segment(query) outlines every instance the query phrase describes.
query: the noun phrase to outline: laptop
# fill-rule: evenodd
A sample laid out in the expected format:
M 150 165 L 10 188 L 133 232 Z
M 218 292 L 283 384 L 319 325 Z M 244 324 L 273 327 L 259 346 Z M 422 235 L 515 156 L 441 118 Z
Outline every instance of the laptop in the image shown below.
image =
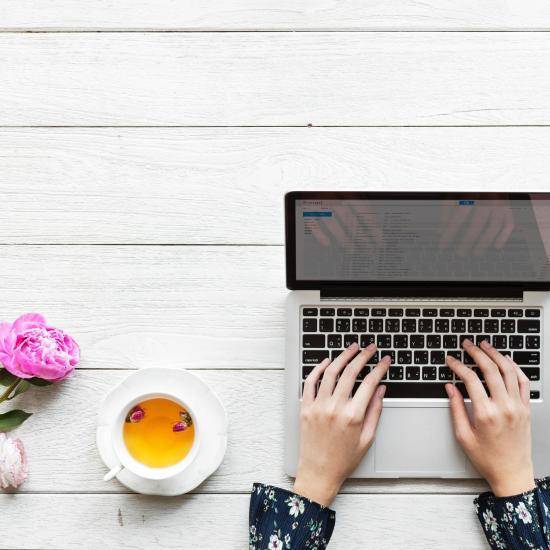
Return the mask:
M 550 439 L 547 435 L 550 412 L 550 387 L 544 371 L 545 357 L 544 328 L 550 308 L 550 193 L 338 192 L 289 192 L 285 197 L 286 248 L 287 318 L 286 357 L 286 430 L 285 471 L 293 477 L 296 473 L 299 445 L 299 411 L 303 382 L 315 365 L 327 357 L 333 359 L 354 341 L 362 348 L 374 341 L 380 351 L 363 370 L 356 387 L 381 356 L 391 354 L 393 363 L 383 383 L 387 386 L 383 411 L 375 442 L 353 476 L 363 478 L 434 477 L 472 478 L 479 476 L 454 439 L 444 384 L 453 382 L 466 398 L 467 407 L 471 406 L 464 386 L 445 365 L 445 354 L 451 354 L 481 374 L 459 344 L 466 337 L 478 343 L 485 338 L 504 354 L 510 354 L 531 380 L 533 455 L 536 475 L 546 475 L 550 453 Z

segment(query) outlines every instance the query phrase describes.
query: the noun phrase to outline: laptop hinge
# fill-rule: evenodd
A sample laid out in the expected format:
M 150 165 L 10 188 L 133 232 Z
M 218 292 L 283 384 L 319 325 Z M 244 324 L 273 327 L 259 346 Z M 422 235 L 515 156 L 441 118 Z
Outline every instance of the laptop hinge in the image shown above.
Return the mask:
M 320 290 L 322 299 L 347 298 L 411 298 L 448 299 L 500 299 L 504 300 L 508 299 L 519 300 L 523 299 L 523 286 L 489 285 L 474 286 L 434 285 L 429 285 L 380 285 L 336 287 L 327 287 Z

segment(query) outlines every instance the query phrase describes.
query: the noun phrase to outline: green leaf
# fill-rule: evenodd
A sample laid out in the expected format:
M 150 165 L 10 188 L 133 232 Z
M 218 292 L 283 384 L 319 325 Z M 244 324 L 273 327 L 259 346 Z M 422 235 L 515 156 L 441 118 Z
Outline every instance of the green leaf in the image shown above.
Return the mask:
M 9 397 L 8 396 L 8 400 L 10 400 L 14 398 L 18 395 L 23 393 L 29 389 L 31 385 L 27 380 L 22 379 L 17 385 L 13 394 Z
M 0 415 L 0 432 L 6 432 L 15 428 L 19 426 L 26 420 L 30 417 L 32 413 L 28 413 L 22 410 L 13 410 L 6 413 Z
M 0 369 L 0 385 L 5 386 L 9 386 L 13 384 L 17 379 L 17 377 L 5 369 Z
M 32 385 L 42 387 L 51 385 L 53 382 L 45 380 L 40 378 L 34 377 L 26 380 Z

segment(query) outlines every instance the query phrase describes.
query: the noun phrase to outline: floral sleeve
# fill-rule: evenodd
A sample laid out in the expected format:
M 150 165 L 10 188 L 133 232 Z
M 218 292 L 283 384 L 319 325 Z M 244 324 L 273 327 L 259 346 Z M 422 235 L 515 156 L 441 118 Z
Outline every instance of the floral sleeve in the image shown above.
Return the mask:
M 255 483 L 253 487 L 250 504 L 249 525 L 249 550 L 296 550 L 309 549 L 322 550 L 326 548 L 333 531 L 335 520 L 335 512 L 326 507 L 286 490 L 275 487 Z
M 536 487 L 532 491 L 509 497 L 495 497 L 493 493 L 488 492 L 480 495 L 474 502 L 477 514 L 491 548 L 496 549 L 508 549 L 512 550 L 527 549 L 546 550 L 550 548 L 550 476 L 541 480 L 536 480 Z

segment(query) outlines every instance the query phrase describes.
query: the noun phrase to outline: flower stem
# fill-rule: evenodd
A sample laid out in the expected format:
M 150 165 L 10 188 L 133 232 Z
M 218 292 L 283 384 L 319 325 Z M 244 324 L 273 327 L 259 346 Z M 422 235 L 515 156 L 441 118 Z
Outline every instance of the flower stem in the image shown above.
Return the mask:
M 4 393 L 0 395 L 0 403 L 8 399 L 8 398 L 11 394 L 16 389 L 18 385 L 22 380 L 21 378 L 18 378 L 15 382 L 8 387 Z

